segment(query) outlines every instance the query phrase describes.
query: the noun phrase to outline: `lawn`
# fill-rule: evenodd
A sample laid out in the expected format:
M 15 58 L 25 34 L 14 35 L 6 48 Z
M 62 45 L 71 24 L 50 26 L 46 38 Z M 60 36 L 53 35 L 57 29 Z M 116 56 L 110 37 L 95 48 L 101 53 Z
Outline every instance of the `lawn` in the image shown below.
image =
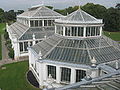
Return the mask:
M 26 73 L 28 70 L 28 61 L 23 61 L 25 62 L 19 62 L 11 64 L 5 65 L 3 66 L 7 68 L 5 69 L 0 69 L 0 88 L 3 90 L 40 90 L 36 88 L 35 88 L 28 83 L 26 79 Z
M 4 32 L 5 28 L 5 23 L 0 23 L 0 61 L 2 58 L 2 45 L 1 40 L 1 36 Z
M 120 41 L 120 32 L 110 32 L 104 31 L 103 34 L 106 35 L 106 36 L 111 38 L 112 39 L 116 41 Z

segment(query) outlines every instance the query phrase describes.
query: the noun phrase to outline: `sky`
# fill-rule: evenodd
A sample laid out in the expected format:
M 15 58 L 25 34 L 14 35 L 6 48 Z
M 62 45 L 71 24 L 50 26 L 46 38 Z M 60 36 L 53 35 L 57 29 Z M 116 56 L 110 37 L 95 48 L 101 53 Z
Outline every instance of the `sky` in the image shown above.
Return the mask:
M 53 6 L 55 9 L 62 9 L 70 6 L 81 5 L 85 5 L 87 3 L 92 3 L 99 4 L 103 5 L 108 8 L 111 7 L 115 7 L 116 3 L 120 3 L 120 0 L 0 0 L 0 8 L 1 8 L 7 11 L 10 10 L 26 10 L 32 6 L 39 5 L 41 4 Z

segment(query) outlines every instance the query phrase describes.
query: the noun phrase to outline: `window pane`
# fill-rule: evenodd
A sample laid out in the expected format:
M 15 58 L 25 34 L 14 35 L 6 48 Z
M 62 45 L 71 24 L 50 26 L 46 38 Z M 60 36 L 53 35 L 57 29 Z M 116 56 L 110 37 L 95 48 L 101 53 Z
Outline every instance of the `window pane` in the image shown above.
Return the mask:
M 53 66 L 48 65 L 47 68 L 48 66 L 48 77 L 50 73 L 52 77 L 52 78 L 56 79 L 56 68 L 57 67 Z
M 76 82 L 80 82 L 82 78 L 83 79 L 86 75 L 86 71 L 82 70 L 76 70 Z
M 54 22 L 56 21 L 52 20 L 52 26 L 54 26 Z
M 44 26 L 47 26 L 47 20 L 44 20 Z
M 90 36 L 90 27 L 86 27 L 86 36 Z
M 30 26 L 33 27 L 34 27 L 34 22 L 32 21 L 30 21 Z
M 38 21 L 36 19 L 35 23 L 35 27 L 38 27 Z
M 38 42 L 39 41 L 35 41 L 37 45 Z
M 23 43 L 21 42 L 19 43 L 20 51 L 21 53 L 23 50 Z
M 100 27 L 96 27 L 96 35 L 100 35 Z
M 83 36 L 83 27 L 78 27 L 78 36 Z
M 27 51 L 28 51 L 27 46 L 28 48 L 28 42 L 24 42 L 24 50 Z
M 63 68 L 62 66 L 61 70 L 62 68 L 61 77 L 61 81 L 66 82 L 70 82 L 71 73 L 71 69 L 67 68 Z
M 32 40 L 30 43 L 30 46 L 34 45 L 33 44 Z
M 42 20 L 39 21 L 39 26 L 42 26 Z
M 48 20 L 48 26 L 52 26 L 52 21 L 50 20 Z

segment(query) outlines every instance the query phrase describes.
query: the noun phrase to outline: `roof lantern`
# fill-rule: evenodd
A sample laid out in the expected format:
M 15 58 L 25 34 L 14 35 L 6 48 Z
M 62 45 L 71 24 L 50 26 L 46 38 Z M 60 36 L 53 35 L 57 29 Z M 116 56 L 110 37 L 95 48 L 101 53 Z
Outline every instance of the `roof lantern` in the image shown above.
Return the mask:
M 63 17 L 59 19 L 55 20 L 55 24 L 56 28 L 55 33 L 60 35 L 70 37 L 79 38 L 83 37 L 81 38 L 92 37 L 97 37 L 101 36 L 102 32 L 102 25 L 103 27 L 102 19 L 97 19 L 84 11 L 79 7 L 79 9 L 70 14 L 65 17 Z

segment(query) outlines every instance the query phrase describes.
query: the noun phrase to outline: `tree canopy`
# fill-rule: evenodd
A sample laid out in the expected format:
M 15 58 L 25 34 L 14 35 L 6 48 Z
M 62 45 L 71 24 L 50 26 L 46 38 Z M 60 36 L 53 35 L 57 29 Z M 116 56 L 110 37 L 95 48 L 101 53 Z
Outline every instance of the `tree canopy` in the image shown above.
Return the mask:
M 80 7 L 80 8 L 88 13 L 93 16 L 97 18 L 98 19 L 103 19 L 105 25 L 104 26 L 104 30 L 109 31 L 115 31 L 113 32 L 117 31 L 120 31 L 120 3 L 118 3 L 115 7 L 115 8 L 112 7 L 107 9 L 107 8 L 103 6 L 98 4 L 88 3 L 85 5 Z M 2 22 L 15 21 L 16 19 L 16 15 L 20 14 L 24 12 L 23 10 L 19 10 L 16 12 L 13 10 L 8 11 L 6 12 L 2 9 L 0 7 L 0 23 Z M 63 15 L 66 15 L 71 13 L 79 8 L 79 6 L 70 7 L 72 6 L 69 7 L 64 9 L 55 9 L 53 10 Z M 51 9 L 53 9 L 53 7 L 51 6 L 45 6 Z

